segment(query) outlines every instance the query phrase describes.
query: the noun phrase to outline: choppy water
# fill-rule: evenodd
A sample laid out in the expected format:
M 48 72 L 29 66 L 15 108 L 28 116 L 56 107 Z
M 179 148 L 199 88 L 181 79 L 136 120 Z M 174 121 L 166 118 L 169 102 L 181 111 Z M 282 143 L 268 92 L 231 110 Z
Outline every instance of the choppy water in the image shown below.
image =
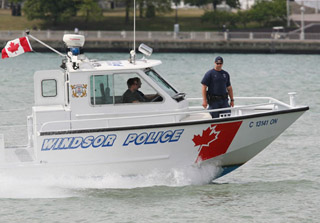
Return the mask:
M 320 109 L 320 64 L 318 55 L 288 55 L 222 54 L 225 60 L 224 68 L 230 73 L 235 96 L 270 96 L 288 102 L 287 92 L 298 91 L 297 103 L 309 105 L 310 109 L 262 153 L 234 172 L 210 184 L 206 183 L 211 176 L 212 169 L 204 169 L 197 171 L 189 169 L 176 170 L 166 173 L 153 173 L 146 176 L 123 177 L 112 174 L 99 178 L 52 178 L 44 176 L 36 179 L 29 176 L 12 177 L 3 173 L 0 177 L 0 222 L 170 222 L 319 222 L 320 218 L 320 151 L 319 129 Z M 33 72 L 42 69 L 56 69 L 60 64 L 60 58 L 52 54 L 34 54 L 30 53 L 11 59 L 0 60 L 0 110 L 19 108 L 27 109 L 26 113 L 18 111 L 7 114 L 1 113 L 1 125 L 25 124 L 25 115 L 29 114 L 33 101 Z M 203 75 L 212 65 L 212 61 L 216 54 L 159 54 L 151 57 L 164 61 L 157 69 L 180 90 L 187 93 L 189 97 L 200 97 L 200 81 Z M 107 59 L 119 59 L 128 58 L 128 54 L 87 54 L 90 58 Z M 8 127 L 0 129 L 0 131 L 10 135 L 18 134 L 19 140 L 25 136 Z M 18 113 L 14 118 L 10 118 L 14 113 Z

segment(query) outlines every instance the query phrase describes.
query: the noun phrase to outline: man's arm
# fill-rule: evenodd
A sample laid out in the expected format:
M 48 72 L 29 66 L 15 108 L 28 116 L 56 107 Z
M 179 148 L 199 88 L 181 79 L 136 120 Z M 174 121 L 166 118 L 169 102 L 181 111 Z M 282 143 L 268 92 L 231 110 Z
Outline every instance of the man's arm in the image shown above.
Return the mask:
M 227 89 L 230 99 L 230 106 L 233 107 L 234 107 L 234 103 L 233 90 L 232 86 L 230 85 L 231 86 L 227 87 Z
M 154 94 L 150 95 L 144 95 L 144 98 L 150 101 L 159 96 L 159 94 Z
M 203 101 L 202 106 L 206 109 L 208 105 L 207 100 L 207 86 L 203 84 L 202 85 L 202 93 Z

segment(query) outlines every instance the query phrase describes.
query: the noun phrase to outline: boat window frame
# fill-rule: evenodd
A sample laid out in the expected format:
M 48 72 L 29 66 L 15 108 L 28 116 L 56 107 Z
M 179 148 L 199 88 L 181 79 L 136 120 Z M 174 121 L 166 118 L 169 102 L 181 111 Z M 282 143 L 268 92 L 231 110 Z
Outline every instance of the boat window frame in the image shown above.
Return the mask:
M 145 74 L 154 81 L 157 85 L 158 86 L 164 91 L 171 97 L 173 97 L 179 93 L 179 91 L 178 91 L 171 85 L 157 72 L 154 69 L 150 68 L 146 68 L 144 71 Z M 156 80 L 150 75 L 146 72 L 150 72 L 148 71 L 154 72 L 152 73 L 156 75 L 155 76 L 165 85 L 163 85 L 158 84 L 158 81 Z M 172 91 L 173 92 L 169 92 L 168 89 L 171 89 Z M 165 88 L 164 86 L 165 86 L 167 87 Z
M 89 84 L 90 88 L 89 95 L 91 95 L 87 98 L 89 98 L 89 102 L 90 106 L 95 107 L 108 106 L 115 105 L 114 87 L 114 78 L 113 73 L 99 73 L 97 74 L 93 74 L 89 75 Z M 94 89 L 95 89 L 95 77 L 98 76 L 111 76 L 112 84 L 107 86 L 109 87 L 112 87 L 112 91 L 113 95 L 111 96 L 112 100 L 112 103 L 108 103 L 96 104 L 96 93 Z M 93 82 L 91 86 L 91 77 L 93 78 Z M 92 103 L 91 99 L 93 96 L 93 103 Z M 92 96 L 91 92 L 92 90 L 93 94 Z M 92 87 L 93 89 L 93 90 L 91 89 Z
M 41 82 L 41 96 L 45 98 L 51 98 L 56 97 L 58 93 L 57 84 L 57 80 L 52 78 L 50 79 L 42 79 Z M 54 88 L 55 90 L 55 94 L 53 95 L 44 95 L 44 82 L 47 81 L 54 81 L 55 85 L 54 84 L 55 88 Z
M 143 75 L 146 75 L 144 71 L 142 70 L 127 70 L 125 71 L 120 71 L 114 72 L 112 73 L 113 77 L 113 85 L 115 85 L 115 81 L 114 76 L 117 75 L 132 75 L 136 77 L 140 78 L 141 81 L 149 86 L 154 92 L 160 96 L 161 96 L 162 100 L 160 101 L 156 101 L 154 102 L 150 101 L 135 103 L 122 103 L 124 102 L 119 103 L 114 103 L 114 105 L 141 105 L 157 103 L 158 104 L 163 103 L 165 102 L 165 98 L 163 94 L 156 89 L 152 84 L 143 77 Z M 115 95 L 115 91 L 114 93 L 114 97 L 119 95 Z M 115 90 L 115 87 L 113 87 L 113 90 Z M 115 98 L 114 101 L 115 102 Z
M 144 71 L 143 70 L 139 71 L 135 70 L 136 71 L 125 70 L 127 71 L 117 71 L 110 73 L 109 72 L 103 73 L 91 73 L 89 76 L 89 87 L 90 85 L 89 94 L 89 102 L 90 106 L 94 107 L 109 106 L 114 105 L 112 106 L 123 105 L 133 105 L 153 103 L 164 103 L 165 101 L 165 96 L 154 87 L 149 81 L 145 79 L 144 75 L 146 75 Z M 149 101 L 138 103 L 129 103 L 117 102 L 116 98 L 123 95 L 124 94 L 118 95 L 116 95 L 115 88 L 116 83 L 115 82 L 115 75 L 119 76 L 120 75 L 129 75 L 133 77 L 139 77 L 143 84 L 144 83 L 148 85 L 148 87 L 162 98 L 162 101 L 154 101 L 156 102 Z M 95 83 L 96 85 L 95 80 L 96 76 L 110 76 L 112 82 L 110 86 L 112 95 L 112 103 L 110 103 L 96 104 L 95 99 L 96 101 L 96 92 L 93 90 L 96 88 Z M 91 77 L 93 82 L 91 86 Z

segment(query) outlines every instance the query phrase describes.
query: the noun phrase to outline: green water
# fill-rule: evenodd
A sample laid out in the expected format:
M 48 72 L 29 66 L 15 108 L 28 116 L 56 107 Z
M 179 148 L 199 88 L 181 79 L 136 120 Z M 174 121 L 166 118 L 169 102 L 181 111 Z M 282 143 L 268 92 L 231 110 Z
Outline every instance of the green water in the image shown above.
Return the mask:
M 15 177 L 7 176 L 3 171 L 0 175 L 0 222 L 172 222 L 319 222 L 320 193 L 320 151 L 319 129 L 320 119 L 320 74 L 319 55 L 221 54 L 224 58 L 224 67 L 230 74 L 235 96 L 270 96 L 289 103 L 288 92 L 297 91 L 297 104 L 309 105 L 310 109 L 295 123 L 264 151 L 239 169 L 211 184 L 202 184 L 201 172 L 190 173 L 190 170 L 173 170 L 167 173 L 153 173 L 146 176 L 124 177 L 115 175 L 111 173 L 101 178 L 50 178 L 45 176 L 39 180 L 28 176 Z M 26 112 L 16 111 L 5 115 L 1 113 L 1 125 L 26 123 L 25 115 L 29 114 L 33 101 L 33 73 L 37 70 L 56 69 L 61 63 L 61 59 L 53 54 L 40 54 L 30 53 L 14 58 L 0 60 L 0 75 L 1 85 L 0 110 L 11 109 L 26 109 Z M 162 60 L 163 64 L 156 69 L 179 90 L 186 93 L 188 97 L 201 97 L 200 81 L 205 72 L 212 67 L 214 58 L 218 54 L 174 54 L 155 54 L 150 58 Z M 90 58 L 109 60 L 127 59 L 129 54 L 104 54 L 86 54 Z M 8 128 L 1 128 L 2 132 L 15 136 L 17 141 L 24 137 L 23 133 L 17 136 L 15 131 Z

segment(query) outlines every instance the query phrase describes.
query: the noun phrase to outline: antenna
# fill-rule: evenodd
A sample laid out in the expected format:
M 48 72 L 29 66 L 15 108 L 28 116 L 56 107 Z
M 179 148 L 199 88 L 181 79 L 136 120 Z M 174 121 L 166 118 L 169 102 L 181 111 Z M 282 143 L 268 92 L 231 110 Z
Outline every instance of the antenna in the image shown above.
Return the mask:
M 130 63 L 135 64 L 135 55 L 136 43 L 136 39 L 135 41 L 136 37 L 135 31 L 136 29 L 136 1 L 134 0 L 134 4 L 133 7 L 134 11 L 133 26 L 133 48 L 130 52 Z
M 134 10 L 134 18 L 133 22 L 134 26 L 133 29 L 134 27 L 133 33 L 134 37 L 133 35 L 134 40 L 134 44 L 133 47 L 134 53 L 136 48 L 136 43 L 135 39 L 136 37 L 135 33 L 136 29 L 136 1 L 134 0 L 134 8 L 133 6 Z

